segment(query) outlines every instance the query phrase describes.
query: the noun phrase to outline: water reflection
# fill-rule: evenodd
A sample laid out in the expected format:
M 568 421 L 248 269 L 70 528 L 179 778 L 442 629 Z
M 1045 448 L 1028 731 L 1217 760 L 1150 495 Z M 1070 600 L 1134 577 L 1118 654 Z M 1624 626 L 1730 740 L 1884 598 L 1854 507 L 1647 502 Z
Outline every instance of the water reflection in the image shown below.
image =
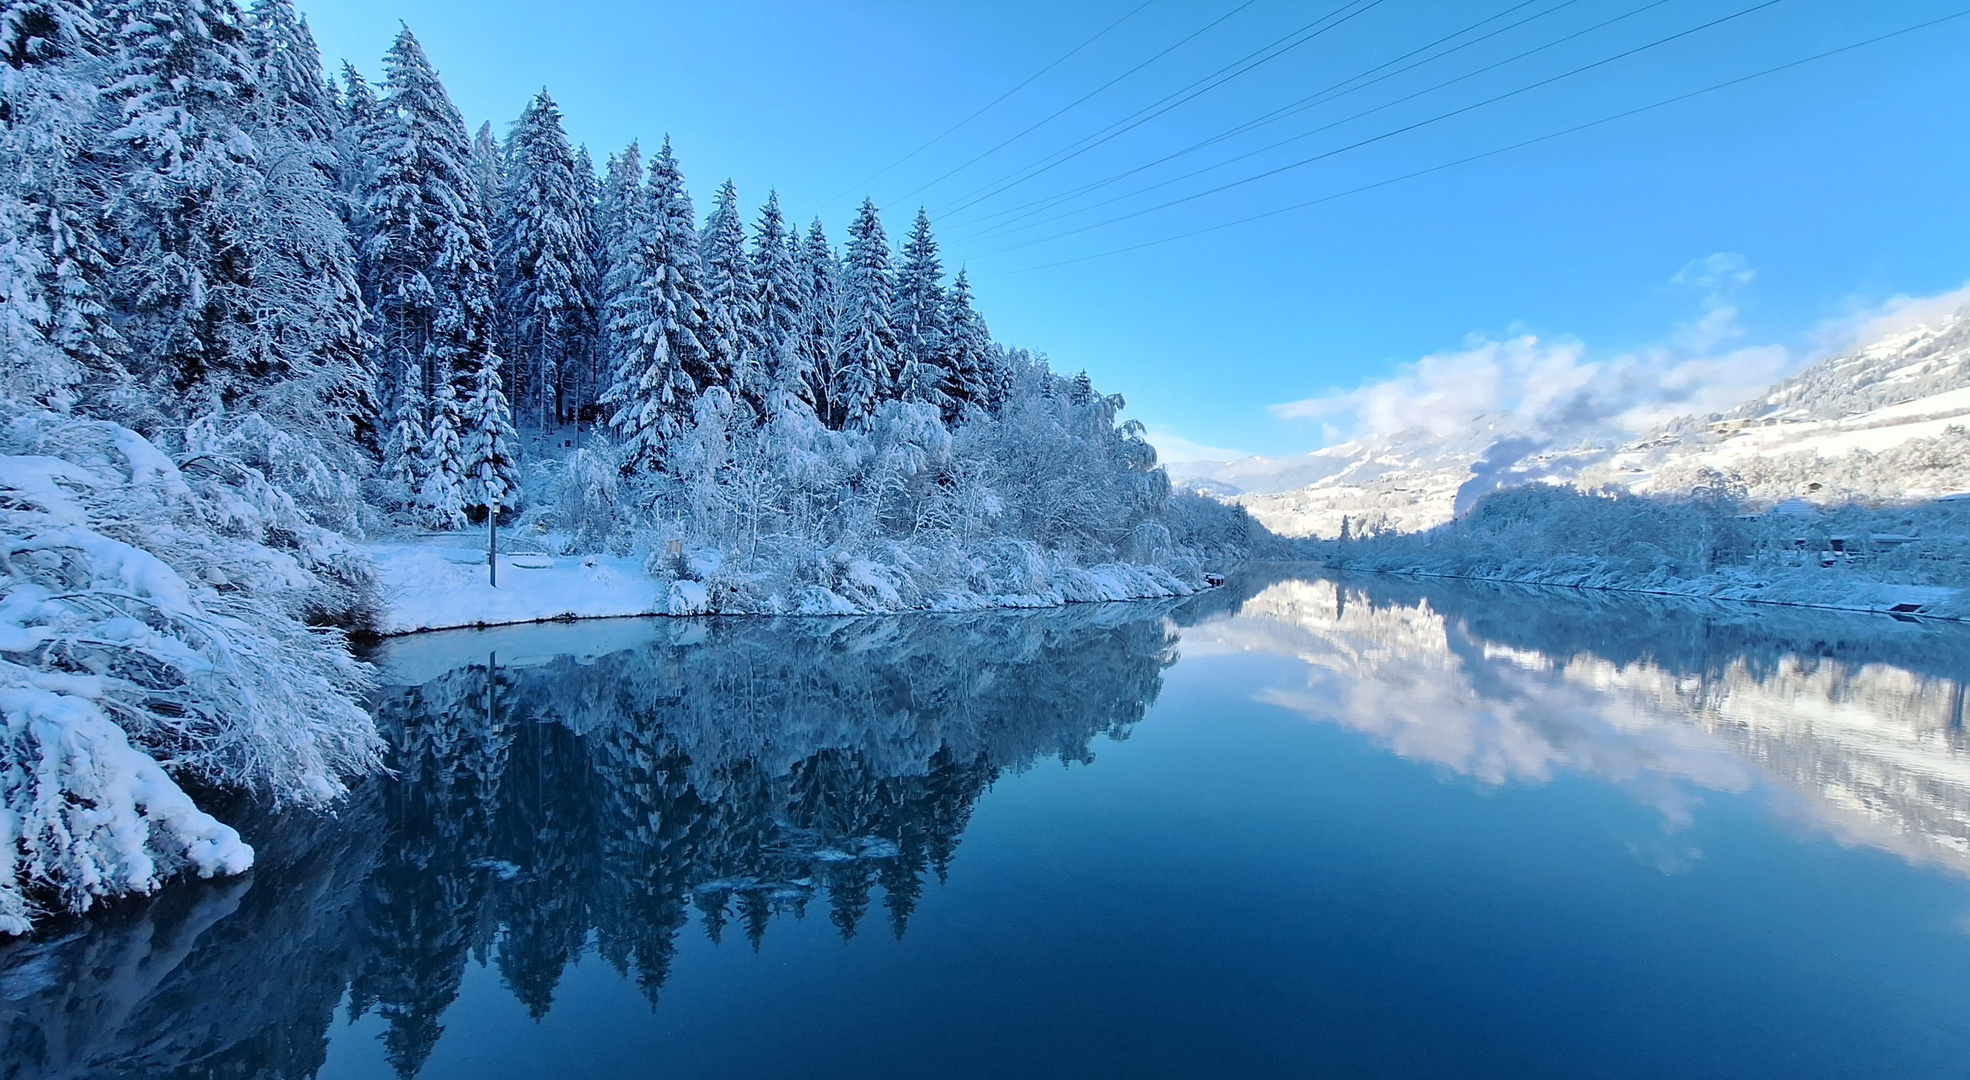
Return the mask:
M 490 962 L 534 1017 L 548 1013 L 563 969 L 591 948 L 657 1001 L 682 929 L 695 919 L 713 939 L 740 935 L 757 947 L 774 920 L 820 907 L 844 940 L 863 932 L 879 893 L 885 929 L 901 937 L 929 877 L 945 875 L 976 799 L 999 775 L 1047 759 L 1090 761 L 1095 737 L 1124 738 L 1157 695 L 1176 640 L 1166 604 L 1105 606 L 1009 615 L 801 621 L 677 620 L 424 638 L 400 644 L 388 667 L 417 681 L 385 691 L 377 706 L 392 742 L 394 779 L 368 786 L 333 821 L 275 818 L 254 832 L 261 865 L 248 879 L 174 886 L 158 897 L 0 951 L 0 1077 L 15 1078 L 186 1075 L 310 1076 L 320 1068 L 336 1006 L 385 1019 L 385 1056 L 401 1075 L 415 1075 L 436 1044 L 468 961 Z
M 1964 684 L 1970 677 L 1970 627 L 1772 606 L 1723 605 L 1634 595 L 1586 593 L 1364 575 L 1342 579 L 1257 580 L 1238 611 L 1185 632 L 1186 644 L 1282 654 L 1306 663 L 1304 683 L 1262 687 L 1259 698 L 1360 731 L 1391 751 L 1490 784 L 1545 781 L 1561 773 L 1580 773 L 1628 787 L 1661 808 L 1670 827 L 1686 823 L 1703 791 L 1769 793 L 1777 807 L 1841 838 L 1970 874 L 1970 738 L 1964 730 Z
M 1088 762 L 1099 736 L 1123 740 L 1158 697 L 1176 654 L 1257 653 L 1292 661 L 1246 687 L 1260 700 L 1360 732 L 1373 744 L 1479 785 L 1539 784 L 1573 773 L 1620 786 L 1657 808 L 1672 839 L 1712 793 L 1749 793 L 1825 833 L 1970 875 L 1970 745 L 1962 728 L 1970 630 L 1880 618 L 1372 577 L 1334 580 L 1277 571 L 1186 601 L 974 616 L 839 620 L 650 620 L 425 636 L 394 643 L 378 711 L 394 745 L 393 777 L 366 786 L 331 820 L 284 814 L 252 825 L 261 864 L 247 879 L 176 884 L 158 896 L 0 948 L 0 1080 L 134 1076 L 309 1077 L 321 1069 L 337 1016 L 380 1018 L 385 1058 L 400 1075 L 416 1075 L 437 1045 L 469 964 L 491 964 L 509 993 L 537 1018 L 550 1014 L 568 964 L 596 955 L 658 1002 L 684 934 L 701 932 L 727 949 L 757 948 L 779 920 L 816 917 L 842 938 L 905 934 L 933 879 L 943 878 L 980 796 L 1000 777 L 1042 761 Z M 1643 856 L 1670 872 L 1701 855 L 1668 842 Z

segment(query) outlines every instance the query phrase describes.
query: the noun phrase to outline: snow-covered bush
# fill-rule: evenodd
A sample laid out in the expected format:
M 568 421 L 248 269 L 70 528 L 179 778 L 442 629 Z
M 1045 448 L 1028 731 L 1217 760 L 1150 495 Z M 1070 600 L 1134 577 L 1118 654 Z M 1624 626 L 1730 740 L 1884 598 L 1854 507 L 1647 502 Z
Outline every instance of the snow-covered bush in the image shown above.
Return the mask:
M 672 613 L 752 612 L 846 613 L 1050 604 L 1188 593 L 1202 582 L 1202 572 L 1254 555 L 1254 528 L 1241 510 L 1185 505 L 1180 527 L 1169 522 L 1169 485 L 1137 426 L 1115 423 L 1121 399 L 1095 394 L 1085 380 L 1054 377 L 1040 361 L 1022 360 L 999 413 L 973 407 L 949 423 L 934 405 L 903 400 L 882 401 L 864 422 L 835 430 L 803 410 L 785 409 L 762 423 L 747 404 L 712 386 L 694 402 L 691 421 L 664 441 L 660 469 L 626 473 L 617 447 L 600 441 L 549 467 L 531 482 L 551 502 L 529 516 L 541 539 L 562 553 L 641 550 L 650 575 L 670 583 Z
M 350 621 L 372 602 L 366 566 L 339 537 L 316 526 L 257 469 L 214 448 L 192 453 L 181 466 L 133 431 L 113 424 L 0 405 L 0 707 L 6 722 L 0 749 L 0 847 L 9 859 L 0 881 L 0 932 L 22 933 L 38 912 L 56 907 L 80 910 L 116 893 L 149 891 L 182 867 L 207 875 L 243 871 L 253 856 L 233 830 L 198 809 L 177 781 L 250 788 L 279 803 L 324 805 L 345 791 L 345 778 L 377 767 L 380 741 L 356 699 L 368 688 L 368 669 L 349 656 L 339 630 L 310 628 L 308 621 Z
M 1509 581 L 1708 595 L 1804 604 L 1882 608 L 1904 603 L 1935 614 L 1970 615 L 1970 599 L 1961 592 L 1970 582 L 1970 503 L 1954 500 L 1871 507 L 1852 502 L 1826 512 L 1774 513 L 1747 501 L 1740 481 L 1715 472 L 1692 478 L 1691 488 L 1682 496 L 1638 496 L 1619 490 L 1584 492 L 1568 486 L 1537 484 L 1487 495 L 1454 521 L 1420 533 L 1380 533 L 1356 540 L 1316 544 L 1316 556 L 1332 566 Z

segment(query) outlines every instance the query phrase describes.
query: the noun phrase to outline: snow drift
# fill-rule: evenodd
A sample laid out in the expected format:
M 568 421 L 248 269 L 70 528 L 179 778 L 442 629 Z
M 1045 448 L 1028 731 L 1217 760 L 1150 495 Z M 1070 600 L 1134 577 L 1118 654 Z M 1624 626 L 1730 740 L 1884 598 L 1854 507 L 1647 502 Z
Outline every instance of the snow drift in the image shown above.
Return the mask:
M 253 854 L 233 830 L 197 807 L 182 783 L 248 787 L 279 803 L 323 806 L 345 792 L 345 778 L 378 767 L 380 743 L 371 719 L 355 702 L 369 685 L 368 669 L 350 658 L 340 632 L 308 624 L 359 618 L 372 588 L 365 565 L 341 538 L 316 526 L 258 472 L 214 450 L 176 462 L 127 427 L 0 405 L 0 765 L 0 842 L 8 859 L 0 880 L 0 932 L 22 934 L 37 915 L 56 909 L 84 910 L 117 893 L 150 891 L 180 869 L 210 876 L 246 870 Z

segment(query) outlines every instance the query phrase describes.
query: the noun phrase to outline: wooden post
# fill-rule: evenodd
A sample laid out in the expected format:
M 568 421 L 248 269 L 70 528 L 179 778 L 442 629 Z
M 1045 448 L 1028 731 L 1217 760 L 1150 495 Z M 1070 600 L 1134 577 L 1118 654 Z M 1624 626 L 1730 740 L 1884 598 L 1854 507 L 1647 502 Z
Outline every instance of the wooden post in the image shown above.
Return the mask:
M 493 479 L 489 476 L 486 481 L 488 514 L 487 520 L 488 528 L 488 550 L 489 582 L 492 588 L 497 588 L 497 561 L 496 521 L 497 509 L 496 497 L 493 492 L 494 486 Z

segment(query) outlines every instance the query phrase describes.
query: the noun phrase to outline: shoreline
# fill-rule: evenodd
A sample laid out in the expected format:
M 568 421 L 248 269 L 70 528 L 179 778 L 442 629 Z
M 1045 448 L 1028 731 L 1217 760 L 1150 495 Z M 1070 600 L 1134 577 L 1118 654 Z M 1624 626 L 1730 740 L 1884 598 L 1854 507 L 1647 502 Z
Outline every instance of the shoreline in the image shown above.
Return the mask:
M 1111 564 L 1070 570 L 1065 577 L 1047 581 L 1045 592 L 989 594 L 947 589 L 936 601 L 919 606 L 871 609 L 814 586 L 815 595 L 781 610 L 717 611 L 701 583 L 689 580 L 662 581 L 643 575 L 639 559 L 602 555 L 558 556 L 501 552 L 498 588 L 488 584 L 484 550 L 458 545 L 389 541 L 360 545 L 375 570 L 385 606 L 373 637 L 388 640 L 425 632 L 617 618 L 717 616 L 745 617 L 828 616 L 849 618 L 882 615 L 1047 609 L 1075 604 L 1170 599 L 1209 590 L 1214 584 L 1191 586 L 1158 567 Z
M 1583 591 L 1608 592 L 1667 597 L 1677 599 L 1844 612 L 1848 614 L 1871 614 L 1906 620 L 1970 623 L 1970 615 L 1955 615 L 1918 611 L 1900 611 L 1889 608 L 1793 600 L 1782 600 L 1613 585 L 1595 585 L 1413 570 L 1395 570 L 1356 566 L 1335 566 L 1325 563 L 1308 561 L 1303 564 L 1336 573 L 1365 573 L 1408 578 L 1482 582 L 1490 584 Z

